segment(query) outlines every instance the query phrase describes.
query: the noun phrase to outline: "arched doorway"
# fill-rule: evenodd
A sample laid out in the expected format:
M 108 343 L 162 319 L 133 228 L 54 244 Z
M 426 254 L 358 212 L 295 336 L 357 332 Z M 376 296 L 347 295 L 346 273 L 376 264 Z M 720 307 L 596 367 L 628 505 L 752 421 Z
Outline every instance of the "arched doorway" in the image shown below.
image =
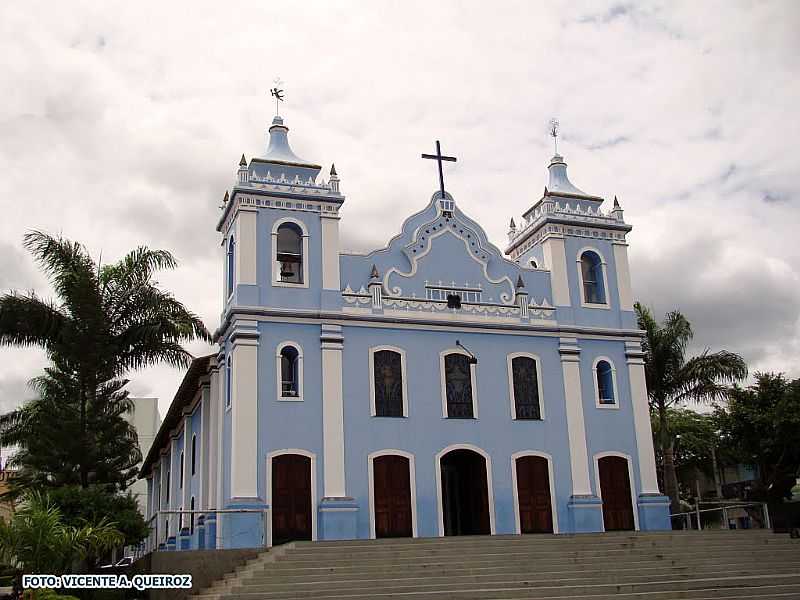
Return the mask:
M 619 456 L 604 456 L 598 460 L 598 466 L 604 525 L 606 531 L 629 530 L 635 530 L 628 462 L 626 458 Z
M 410 467 L 410 462 L 407 457 L 396 455 L 384 455 L 373 458 L 373 481 L 375 532 L 375 537 L 409 537 L 413 536 Z
M 312 540 L 312 498 L 311 475 L 311 458 L 296 454 L 283 454 L 272 458 L 272 540 L 274 545 L 296 540 Z
M 550 485 L 549 461 L 541 456 L 527 455 L 517 458 L 515 463 L 516 471 L 517 493 L 519 516 L 520 533 L 553 533 L 554 529 L 553 524 L 552 499 Z
M 489 497 L 488 493 L 486 460 L 479 453 L 466 449 L 458 449 L 447 453 L 440 458 L 443 522 L 445 535 L 467 535 L 490 534 Z

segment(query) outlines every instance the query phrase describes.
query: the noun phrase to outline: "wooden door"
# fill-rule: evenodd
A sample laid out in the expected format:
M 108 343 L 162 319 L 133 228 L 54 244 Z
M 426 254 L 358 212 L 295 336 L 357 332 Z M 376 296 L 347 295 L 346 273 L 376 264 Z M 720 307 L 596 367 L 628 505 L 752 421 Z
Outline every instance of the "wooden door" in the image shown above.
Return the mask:
M 599 459 L 598 464 L 605 531 L 626 530 L 635 530 L 628 462 L 624 457 L 609 456 Z
M 553 533 L 553 519 L 548 460 L 542 457 L 536 456 L 524 456 L 516 459 L 517 486 L 520 524 L 520 533 Z
M 410 466 L 409 459 L 396 455 L 386 455 L 375 458 L 373 462 L 373 472 L 375 533 L 377 538 L 388 537 L 412 537 L 412 512 L 410 478 Z
M 310 458 L 301 455 L 288 454 L 275 457 L 272 462 L 272 533 L 273 545 L 295 540 L 311 540 L 312 536 L 311 462 Z

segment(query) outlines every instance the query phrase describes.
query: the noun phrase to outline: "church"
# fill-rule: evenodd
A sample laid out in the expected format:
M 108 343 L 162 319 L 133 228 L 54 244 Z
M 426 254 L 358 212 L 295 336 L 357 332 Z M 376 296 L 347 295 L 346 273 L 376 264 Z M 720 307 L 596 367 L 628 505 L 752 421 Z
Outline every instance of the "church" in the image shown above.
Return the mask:
M 631 229 L 616 198 L 608 211 L 603 200 L 572 185 L 564 158 L 556 153 L 548 163 L 543 195 L 517 207 L 523 218 L 511 221 L 504 252 L 491 243 L 482 227 L 468 216 L 471 199 L 456 199 L 445 189 L 439 145 L 436 154 L 440 185 L 429 199 L 408 199 L 421 210 L 407 217 L 386 246 L 366 254 L 343 253 L 339 243 L 339 225 L 345 201 L 335 166 L 323 178 L 321 165 L 294 154 L 283 117 L 273 118 L 264 155 L 240 161 L 217 224 L 225 279 L 220 282 L 221 324 L 215 335 L 218 353 L 193 360 L 143 463 L 151 549 L 245 548 L 268 546 L 289 541 L 489 534 L 569 533 L 670 529 L 669 502 L 658 490 L 640 332 L 634 314 L 626 237 Z

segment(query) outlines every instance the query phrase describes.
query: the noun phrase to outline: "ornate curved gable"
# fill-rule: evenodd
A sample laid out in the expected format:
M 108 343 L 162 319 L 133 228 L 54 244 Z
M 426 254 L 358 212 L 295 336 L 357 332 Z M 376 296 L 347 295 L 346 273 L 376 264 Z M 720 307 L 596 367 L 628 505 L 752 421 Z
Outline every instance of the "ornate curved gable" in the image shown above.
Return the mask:
M 400 233 L 391 240 L 386 248 L 364 255 L 342 255 L 342 279 L 345 294 L 368 294 L 369 281 L 380 282 L 382 293 L 388 306 L 409 307 L 402 302 L 416 302 L 414 309 L 425 309 L 419 303 L 432 302 L 431 310 L 446 308 L 448 296 L 457 295 L 467 311 L 474 311 L 479 306 L 492 306 L 495 312 L 506 306 L 509 312 L 517 309 L 519 302 L 516 291 L 518 279 L 522 277 L 525 290 L 537 307 L 552 306 L 548 272 L 523 269 L 505 258 L 497 247 L 490 243 L 484 230 L 455 206 L 449 211 L 443 211 L 438 191 L 426 207 L 406 220 Z M 446 199 L 452 201 L 448 193 Z

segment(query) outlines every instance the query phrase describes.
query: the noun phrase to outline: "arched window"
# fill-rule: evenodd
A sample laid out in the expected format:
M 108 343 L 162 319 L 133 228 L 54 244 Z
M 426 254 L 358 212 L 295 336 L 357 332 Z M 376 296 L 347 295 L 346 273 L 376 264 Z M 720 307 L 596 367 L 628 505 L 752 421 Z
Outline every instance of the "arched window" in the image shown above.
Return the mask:
M 190 528 L 190 534 L 194 534 L 195 518 L 194 510 L 195 508 L 195 498 L 191 496 L 190 505 L 190 512 L 189 516 Z
M 226 384 L 225 400 L 226 408 L 231 407 L 232 399 L 232 360 L 230 356 L 226 360 L 225 376 L 226 380 L 225 386 Z
M 400 352 L 385 349 L 376 351 L 372 355 L 373 370 L 374 415 L 380 417 L 404 417 L 404 389 L 402 356 Z
M 166 489 L 165 490 L 165 502 L 167 506 L 169 506 L 170 496 L 170 483 L 171 475 L 170 470 L 167 470 L 165 480 L 166 478 L 165 485 Z
M 279 356 L 280 386 L 280 397 L 285 398 L 296 399 L 301 397 L 300 378 L 300 363 L 301 357 L 297 348 L 292 345 L 285 345 L 280 350 Z
M 193 477 L 196 473 L 196 436 L 197 435 L 193 434 L 191 444 L 191 474 Z
M 229 240 L 227 254 L 227 295 L 229 296 L 233 293 L 234 285 L 235 254 L 235 241 L 232 235 Z
M 183 451 L 181 451 L 180 456 L 180 461 L 179 484 L 179 489 L 183 489 L 184 479 L 184 455 Z
M 279 226 L 277 232 L 277 260 L 279 268 L 278 274 L 280 282 L 286 283 L 303 284 L 303 234 L 298 224 L 287 222 Z
M 591 304 L 606 304 L 606 295 L 604 286 L 603 269 L 602 261 L 599 255 L 593 251 L 587 250 L 581 254 L 580 262 L 584 303 Z
M 596 362 L 595 369 L 597 400 L 598 406 L 616 406 L 615 375 L 614 368 L 608 360 L 600 359 Z
M 461 353 L 450 353 L 444 356 L 443 364 L 444 370 L 444 391 L 446 398 L 446 414 L 448 418 L 474 418 L 474 410 L 472 376 L 472 370 L 473 364 L 469 356 Z
M 539 377 L 536 359 L 530 356 L 516 356 L 511 359 L 512 392 L 514 407 L 514 419 L 542 420 L 542 414 L 540 400 Z

